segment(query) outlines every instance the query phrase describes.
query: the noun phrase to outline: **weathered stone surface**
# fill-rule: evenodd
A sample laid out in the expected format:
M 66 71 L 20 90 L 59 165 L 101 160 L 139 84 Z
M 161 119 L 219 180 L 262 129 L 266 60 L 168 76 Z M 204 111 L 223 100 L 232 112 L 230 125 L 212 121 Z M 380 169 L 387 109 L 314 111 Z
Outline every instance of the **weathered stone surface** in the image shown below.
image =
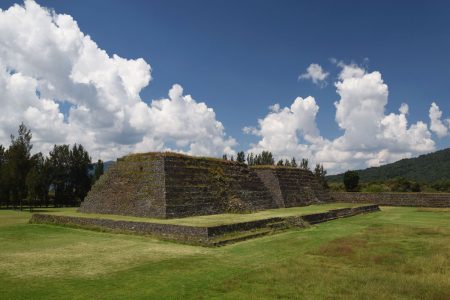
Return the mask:
M 255 173 L 253 172 L 244 164 L 216 159 L 191 157 L 182 155 L 165 155 L 165 163 L 166 217 L 173 217 L 214 214 L 228 212 L 234 210 L 231 206 L 232 201 L 240 203 L 242 207 L 250 211 L 277 207 L 269 192 Z
M 338 218 L 349 217 L 360 214 L 379 211 L 378 205 L 367 205 L 359 207 L 338 209 L 326 212 L 300 216 L 276 217 L 258 220 L 213 226 L 193 226 L 132 221 L 66 216 L 62 216 L 51 214 L 33 214 L 30 223 L 45 224 L 55 224 L 97 230 L 148 235 L 169 240 L 173 240 L 185 243 L 207 246 L 218 246 L 250 238 L 261 236 L 261 234 L 265 234 L 293 227 L 303 227 L 309 224 L 315 224 L 333 220 Z M 262 232 L 246 236 L 242 238 L 233 237 L 233 233 L 251 232 L 256 230 L 267 230 Z M 274 229 L 274 224 L 283 224 L 279 229 Z M 224 238 L 224 236 L 231 234 L 230 238 Z
M 211 158 L 194 157 L 172 153 L 146 153 L 126 156 L 117 160 L 96 183 L 80 207 L 79 212 L 127 215 L 143 217 L 170 218 L 215 214 L 229 212 L 248 212 L 270 208 L 299 206 L 330 201 L 328 194 L 319 184 L 311 172 L 295 168 L 269 167 L 250 168 L 245 164 Z
M 371 203 L 379 205 L 392 206 L 402 206 L 425 207 L 450 207 L 450 194 L 446 193 L 375 193 L 343 192 L 331 192 L 331 196 L 334 202 L 357 203 Z
M 292 207 L 309 205 L 315 203 L 320 203 L 333 202 L 327 190 L 324 189 L 319 183 L 311 171 L 303 170 L 298 168 L 288 167 L 262 166 L 250 167 L 252 168 L 270 191 L 274 200 L 279 207 Z
M 164 155 L 157 153 L 150 155 L 134 155 L 126 156 L 117 160 L 93 186 L 81 206 L 79 211 L 87 213 L 97 213 L 127 215 L 143 217 L 149 217 L 164 218 L 166 214 L 165 191 L 164 160 Z

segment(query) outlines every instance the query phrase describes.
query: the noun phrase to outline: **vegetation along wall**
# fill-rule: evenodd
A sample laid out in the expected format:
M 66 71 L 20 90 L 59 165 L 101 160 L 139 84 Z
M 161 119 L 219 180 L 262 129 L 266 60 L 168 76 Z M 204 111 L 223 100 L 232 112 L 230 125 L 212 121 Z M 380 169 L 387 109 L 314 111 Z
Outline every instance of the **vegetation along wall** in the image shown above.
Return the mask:
M 342 192 L 332 192 L 331 194 L 332 200 L 336 202 L 359 203 L 370 203 L 379 205 L 394 206 L 406 206 L 429 207 L 450 207 L 450 194 L 446 193 L 376 193 L 343 192 Z

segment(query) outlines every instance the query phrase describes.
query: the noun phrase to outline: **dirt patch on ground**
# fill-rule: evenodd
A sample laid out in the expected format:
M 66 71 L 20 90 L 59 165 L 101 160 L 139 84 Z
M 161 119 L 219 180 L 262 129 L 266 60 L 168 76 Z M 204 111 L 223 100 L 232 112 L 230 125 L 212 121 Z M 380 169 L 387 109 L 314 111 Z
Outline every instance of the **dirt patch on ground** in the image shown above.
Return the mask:
M 335 257 L 343 257 L 353 256 L 359 249 L 367 247 L 367 241 L 357 237 L 346 237 L 344 238 L 339 238 L 332 241 L 321 246 L 314 254 L 319 255 Z

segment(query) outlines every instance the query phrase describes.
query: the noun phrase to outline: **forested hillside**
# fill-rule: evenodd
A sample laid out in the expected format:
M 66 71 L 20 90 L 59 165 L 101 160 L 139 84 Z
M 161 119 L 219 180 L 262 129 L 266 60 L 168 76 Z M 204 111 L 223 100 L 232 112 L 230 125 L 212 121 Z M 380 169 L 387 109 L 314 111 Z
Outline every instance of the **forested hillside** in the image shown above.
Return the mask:
M 384 181 L 398 177 L 402 177 L 406 179 L 418 182 L 428 183 L 448 179 L 450 179 L 450 148 L 442 150 L 417 157 L 418 158 L 405 159 L 389 164 L 378 167 L 374 167 L 362 170 L 357 170 L 361 182 L 367 182 Z M 327 180 L 330 182 L 342 182 L 343 178 L 343 174 L 327 176 Z

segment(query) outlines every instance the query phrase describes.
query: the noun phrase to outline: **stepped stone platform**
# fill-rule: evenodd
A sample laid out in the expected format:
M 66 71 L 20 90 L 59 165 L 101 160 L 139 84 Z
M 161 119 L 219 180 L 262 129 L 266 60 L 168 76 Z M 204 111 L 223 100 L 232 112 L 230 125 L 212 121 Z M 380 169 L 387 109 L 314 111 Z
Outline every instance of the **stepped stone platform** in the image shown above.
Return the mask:
M 292 167 L 264 166 L 252 166 L 251 168 L 258 176 L 269 190 L 278 207 L 290 207 L 303 206 L 318 203 L 327 203 L 332 202 L 329 192 L 322 187 L 311 171 L 301 169 Z
M 311 172 L 289 167 L 264 167 L 254 168 L 241 163 L 212 158 L 196 157 L 173 153 L 159 153 L 132 154 L 118 159 L 94 185 L 79 209 L 82 213 L 96 213 L 159 218 L 174 218 L 225 213 L 248 212 L 274 208 L 300 206 L 316 203 L 323 203 L 332 201 L 327 192 L 318 183 Z
M 140 218 L 120 217 L 107 215 L 95 218 L 85 214 L 75 212 L 71 213 L 42 214 L 42 213 L 33 214 L 30 223 L 41 224 L 54 224 L 86 229 L 123 233 L 149 235 L 161 239 L 203 246 L 220 246 L 279 232 L 291 228 L 300 228 L 341 218 L 349 217 L 367 213 L 379 211 L 378 205 L 369 205 L 357 206 L 347 203 L 344 208 L 330 209 L 325 204 L 323 209 L 319 209 L 321 205 L 316 205 L 314 212 L 302 212 L 297 210 L 293 213 L 277 213 L 275 209 L 265 217 L 257 218 L 252 220 L 227 222 L 219 221 L 218 224 L 210 223 L 204 219 L 196 220 L 200 217 L 192 217 L 191 224 L 185 218 L 168 220 L 158 220 L 150 221 L 146 218 Z M 209 216 L 209 222 L 217 216 Z M 233 220 L 233 215 L 229 219 Z

